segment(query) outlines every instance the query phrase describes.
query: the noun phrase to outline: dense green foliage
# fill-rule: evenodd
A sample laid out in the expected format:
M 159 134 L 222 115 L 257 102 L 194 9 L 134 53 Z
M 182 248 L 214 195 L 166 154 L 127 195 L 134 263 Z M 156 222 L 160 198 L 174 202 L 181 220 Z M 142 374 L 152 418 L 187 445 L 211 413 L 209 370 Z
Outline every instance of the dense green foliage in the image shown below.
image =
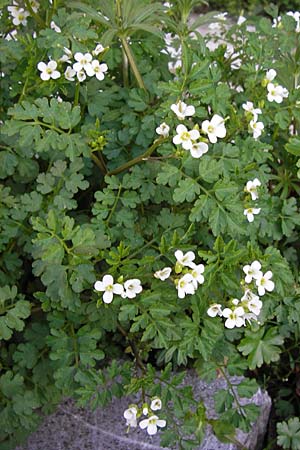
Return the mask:
M 10 0 L 1 0 L 1 94 L 0 193 L 1 206 L 0 313 L 0 449 L 11 449 L 39 424 L 40 410 L 47 413 L 65 396 L 74 396 L 80 404 L 105 405 L 112 397 L 141 391 L 143 398 L 159 396 L 164 404 L 173 402 L 167 417 L 167 428 L 160 430 L 164 446 L 177 440 L 183 449 L 193 449 L 201 439 L 209 422 L 220 440 L 233 441 L 236 427 L 247 431 L 257 416 L 257 407 L 241 406 L 236 395 L 251 397 L 257 389 L 255 378 L 276 385 L 278 416 L 286 418 L 299 414 L 296 384 L 299 365 L 300 302 L 298 280 L 299 250 L 299 194 L 300 70 L 300 37 L 293 17 L 283 16 L 280 26 L 272 28 L 272 20 L 261 18 L 255 24 L 256 30 L 247 31 L 248 21 L 224 31 L 223 43 L 212 51 L 206 46 L 207 38 L 196 30 L 205 20 L 212 21 L 213 13 L 190 25 L 187 20 L 196 1 L 176 0 L 170 9 L 148 0 L 102 0 L 100 14 L 95 13 L 98 1 L 73 2 L 41 0 L 37 10 L 29 1 L 22 2 L 29 14 L 24 23 L 14 25 Z M 272 271 L 275 287 L 264 294 L 260 314 L 231 329 L 220 316 L 212 317 L 206 313 L 213 304 L 233 308 L 232 299 L 241 298 L 246 288 L 243 267 L 259 260 L 263 272 Z M 215 399 L 219 420 L 208 420 L 203 403 L 194 401 L 191 388 L 180 388 L 185 366 L 195 367 L 202 378 L 213 379 L 218 373 L 228 380 L 228 389 L 218 393 Z M 193 294 L 179 298 L 173 280 L 185 273 L 173 254 L 178 250 L 195 252 L 197 264 L 204 264 L 204 281 Z M 109 67 L 104 76 L 68 79 L 63 75 L 69 62 L 78 52 L 91 53 L 100 42 L 104 46 L 93 57 Z M 120 285 L 133 278 L 141 280 L 143 290 L 132 298 L 115 295 L 111 303 L 105 303 L 93 284 L 109 273 Z M 179 124 L 201 132 L 201 142 L 208 144 L 208 152 L 197 158 L 172 140 Z M 267 99 L 266 74 L 271 68 L 277 71 L 276 81 L 289 90 L 280 104 Z M 204 131 L 204 122 L 216 114 L 225 119 L 226 135 L 213 144 Z M 251 113 L 246 113 L 242 105 L 249 101 L 262 110 L 263 133 L 255 138 L 250 125 Z M 165 49 L 164 33 L 173 33 L 173 46 L 181 49 L 181 67 L 169 72 L 170 54 Z M 181 121 L 171 108 L 181 100 L 195 107 L 195 113 Z M 287 449 L 294 421 L 278 425 L 278 443 Z M 152 275 L 166 266 L 175 267 L 175 276 L 164 282 Z M 249 180 L 259 179 L 261 184 L 257 202 L 245 187 Z M 43 65 L 55 60 L 61 77 L 51 77 Z M 248 375 L 237 388 L 231 385 L 228 375 Z M 243 210 L 256 206 L 261 210 L 251 223 Z M 170 137 L 155 133 L 162 121 L 170 126 Z M 181 423 L 181 436 L 171 419 L 175 416 Z M 280 393 L 277 380 L 289 383 Z M 228 52 L 226 43 L 233 45 L 234 50 Z M 178 369 L 178 375 L 172 375 L 171 369 Z M 256 289 L 254 280 L 247 286 Z

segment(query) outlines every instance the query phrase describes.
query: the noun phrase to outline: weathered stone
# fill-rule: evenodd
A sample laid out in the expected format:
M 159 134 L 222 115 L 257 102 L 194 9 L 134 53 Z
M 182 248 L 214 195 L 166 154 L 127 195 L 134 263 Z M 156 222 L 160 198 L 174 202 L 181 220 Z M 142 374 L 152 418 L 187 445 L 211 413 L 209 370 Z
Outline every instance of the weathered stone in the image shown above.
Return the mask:
M 38 431 L 32 434 L 29 438 L 26 446 L 16 448 L 16 450 L 148 450 L 162 450 L 159 432 L 152 437 L 148 436 L 145 430 L 133 429 L 127 434 L 123 412 L 129 404 L 136 402 L 133 396 L 120 399 L 116 399 L 107 408 L 99 408 L 95 411 L 76 407 L 73 401 L 67 400 L 60 405 L 55 413 L 46 418 Z M 271 406 L 271 400 L 267 393 L 259 389 L 252 399 L 241 399 L 242 403 L 254 403 L 261 407 L 261 415 L 248 434 L 238 431 L 237 438 L 248 450 L 258 450 L 262 448 L 263 437 L 266 429 Z M 202 398 L 211 418 L 216 417 L 213 398 L 216 391 L 227 387 L 225 380 L 220 378 L 210 383 L 206 383 L 199 379 L 193 372 L 189 372 L 184 383 L 193 385 L 196 398 Z M 241 450 L 234 444 L 228 444 L 220 443 L 208 428 L 203 442 L 197 450 Z M 234 377 L 231 381 L 238 382 L 243 378 Z M 177 445 L 171 449 L 177 449 Z

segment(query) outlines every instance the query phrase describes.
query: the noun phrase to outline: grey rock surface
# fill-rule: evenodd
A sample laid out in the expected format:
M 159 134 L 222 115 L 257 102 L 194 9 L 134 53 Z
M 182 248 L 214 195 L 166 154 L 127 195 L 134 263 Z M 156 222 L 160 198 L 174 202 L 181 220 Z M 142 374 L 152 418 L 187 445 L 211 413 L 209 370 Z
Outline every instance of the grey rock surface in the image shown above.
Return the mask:
M 134 397 L 125 397 L 121 399 L 116 399 L 107 407 L 92 411 L 87 408 L 77 408 L 72 400 L 66 400 L 60 405 L 55 413 L 47 417 L 37 431 L 30 436 L 25 446 L 19 447 L 14 450 L 152 450 L 164 450 L 160 445 L 160 437 L 159 432 L 151 437 L 143 430 L 136 428 L 126 433 L 127 428 L 122 414 L 129 404 L 136 401 Z M 262 443 L 267 424 L 271 406 L 271 400 L 267 393 L 259 389 L 252 399 L 241 399 L 242 403 L 254 403 L 261 407 L 261 415 L 248 434 L 238 431 L 237 438 L 248 450 L 259 450 Z M 226 388 L 226 380 L 220 378 L 208 384 L 200 380 L 191 370 L 185 379 L 184 384 L 192 384 L 196 398 L 202 398 L 212 419 L 216 416 L 213 406 L 213 396 L 216 391 Z M 208 428 L 203 443 L 196 450 L 242 450 L 234 444 L 228 444 L 220 443 Z M 231 380 L 238 383 L 242 377 L 235 377 Z M 171 450 L 179 448 L 175 446 Z

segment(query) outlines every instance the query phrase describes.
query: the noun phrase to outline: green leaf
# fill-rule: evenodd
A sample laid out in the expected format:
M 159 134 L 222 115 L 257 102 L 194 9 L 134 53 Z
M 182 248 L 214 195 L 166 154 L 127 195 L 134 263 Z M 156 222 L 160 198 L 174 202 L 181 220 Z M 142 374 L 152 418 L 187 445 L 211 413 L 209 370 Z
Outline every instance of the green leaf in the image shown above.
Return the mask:
M 300 156 L 300 139 L 298 138 L 290 138 L 289 142 L 286 144 L 285 145 L 285 149 L 290 153 L 297 156 Z
M 188 179 L 180 180 L 178 184 L 178 186 L 174 191 L 173 198 L 175 202 L 180 203 L 184 202 L 185 200 L 189 202 L 193 201 L 195 199 L 196 195 L 200 193 L 200 187 L 198 183 L 194 180 L 191 178 Z
M 300 450 L 300 421 L 298 417 L 293 417 L 295 418 L 291 418 L 286 422 L 280 422 L 276 425 L 278 437 L 277 435 L 277 444 L 285 449 L 296 450 Z
M 284 340 L 280 335 L 278 327 L 274 327 L 265 332 L 265 328 L 262 328 L 254 334 L 252 331 L 246 331 L 245 336 L 241 341 L 241 343 L 237 346 L 244 356 L 248 356 L 247 361 L 248 359 L 249 367 L 252 370 L 257 367 L 261 367 L 263 363 L 270 363 L 279 360 L 279 357 L 282 350 L 280 347 L 283 344 Z

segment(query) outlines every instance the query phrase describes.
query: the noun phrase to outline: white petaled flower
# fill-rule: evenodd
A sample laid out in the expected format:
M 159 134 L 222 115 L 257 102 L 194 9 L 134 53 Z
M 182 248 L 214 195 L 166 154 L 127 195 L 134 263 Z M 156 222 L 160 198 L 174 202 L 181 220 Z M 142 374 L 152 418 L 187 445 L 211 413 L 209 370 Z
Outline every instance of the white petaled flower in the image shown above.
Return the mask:
M 148 404 L 144 403 L 142 407 L 142 411 L 143 415 L 147 416 L 149 413 L 150 412 Z
M 198 286 L 198 284 L 203 284 L 204 282 L 204 276 L 202 275 L 204 271 L 204 265 L 202 264 L 198 264 L 200 265 L 195 265 L 193 269 L 191 270 L 190 274 L 192 275 L 193 279 L 193 281 L 192 282 L 195 288 L 196 290 Z
M 273 19 L 272 29 L 273 28 L 282 28 L 282 20 L 281 16 L 277 16 L 279 17 Z
M 83 70 L 86 70 L 87 67 L 89 67 L 92 60 L 92 56 L 90 53 L 86 53 L 84 54 L 80 52 L 76 52 L 78 53 L 75 53 L 74 58 L 77 62 L 73 64 L 73 69 L 77 72 L 79 72 Z
M 169 135 L 169 133 L 170 127 L 164 122 L 160 124 L 159 127 L 156 128 L 156 133 L 164 137 L 168 137 Z
M 249 129 L 253 134 L 253 138 L 256 139 L 261 135 L 264 128 L 264 126 L 263 122 L 258 122 L 254 119 L 250 121 L 249 125 Z
M 35 0 L 30 0 L 29 2 L 32 9 L 35 13 L 38 11 L 39 7 L 39 2 L 38 2 Z
M 169 63 L 168 61 L 168 69 L 170 73 L 175 74 L 176 74 L 178 68 L 179 70 L 182 66 L 182 62 L 181 59 L 179 59 L 174 62 L 170 61 Z
M 225 308 L 222 313 L 223 317 L 228 318 L 225 322 L 225 327 L 231 329 L 235 327 L 240 327 L 245 325 L 245 321 L 243 315 L 244 317 L 245 312 L 243 307 L 238 307 L 233 310 L 229 308 Z
M 50 24 L 50 28 L 56 32 L 59 33 L 61 33 L 61 31 L 60 27 L 57 26 L 54 21 L 51 21 Z
M 86 65 L 85 69 L 88 76 L 90 76 L 90 77 L 95 75 L 97 79 L 101 81 L 104 79 L 104 75 L 108 68 L 107 64 L 103 63 L 100 64 L 98 60 L 93 60 L 91 63 Z
M 157 271 L 154 273 L 154 277 L 163 281 L 167 279 L 170 275 L 172 271 L 173 270 L 169 267 L 166 267 L 161 270 Z
M 138 279 L 129 279 L 131 280 L 127 280 L 124 284 L 124 289 L 125 289 L 124 293 L 125 298 L 135 298 L 137 294 L 139 294 L 143 289 L 141 285 L 141 281 Z
M 71 59 L 73 55 L 72 54 L 71 50 L 67 49 L 69 48 L 64 47 L 64 53 L 62 57 L 60 58 L 59 59 L 60 62 L 66 62 L 71 63 Z
M 93 51 L 92 50 L 92 55 L 97 56 L 104 51 L 104 47 L 100 44 L 97 44 L 97 45 Z
M 252 200 L 254 201 L 258 199 L 258 193 L 257 188 L 261 186 L 261 183 L 256 177 L 253 181 L 249 180 L 246 184 L 245 191 L 249 193 L 250 193 Z
M 195 114 L 195 110 L 194 106 L 190 105 L 188 105 L 182 101 L 178 101 L 178 103 L 174 104 L 171 105 L 171 109 L 177 116 L 179 120 L 181 120 L 185 119 L 185 117 L 194 115 Z
M 272 69 L 271 69 L 266 72 L 266 74 L 265 79 L 270 82 L 274 80 L 277 74 L 276 70 Z
M 222 316 L 222 308 L 221 304 L 218 304 L 214 303 L 208 308 L 207 313 L 210 317 Z
M 157 398 L 152 399 L 150 407 L 152 411 L 160 410 L 162 407 L 162 402 L 160 398 L 156 397 Z
M 242 108 L 247 112 L 251 113 L 253 116 L 254 120 L 257 120 L 259 114 L 263 113 L 262 112 L 260 108 L 254 108 L 254 106 L 252 102 L 247 101 L 247 102 L 242 105 Z
M 237 23 L 238 26 L 242 25 L 247 19 L 243 16 L 241 14 L 238 18 Z
M 173 138 L 173 143 L 178 146 L 180 143 L 185 150 L 189 150 L 191 149 L 193 145 L 193 141 L 196 141 L 200 136 L 200 135 L 199 131 L 194 129 L 189 131 L 188 130 L 185 126 L 180 124 L 176 128 L 177 136 L 176 134 Z
M 225 123 L 223 118 L 217 114 L 215 114 L 209 122 L 209 120 L 205 120 L 202 124 L 202 128 L 203 132 L 207 134 L 208 138 L 211 143 L 216 143 L 218 138 L 223 138 L 226 136 L 226 132 Z
M 274 101 L 279 104 L 282 103 L 283 99 L 288 97 L 289 94 L 287 89 L 282 87 L 281 85 L 275 85 L 272 83 L 268 83 L 267 88 L 268 92 L 267 97 L 268 101 L 272 102 Z
M 164 420 L 159 419 L 155 414 L 147 419 L 142 420 L 139 424 L 140 428 L 143 429 L 147 428 L 147 432 L 149 435 L 153 435 L 157 433 L 157 427 L 165 427 L 166 425 L 166 421 Z
M 186 266 L 192 268 L 192 270 L 195 266 L 195 263 L 193 262 L 195 258 L 195 256 L 194 252 L 190 251 L 188 251 L 185 255 L 181 250 L 177 250 L 174 254 L 178 263 L 182 266 Z
M 65 78 L 69 81 L 73 81 L 75 80 L 76 72 L 71 66 L 68 66 L 64 73 Z
M 247 218 L 248 222 L 250 222 L 250 223 L 254 221 L 254 215 L 260 214 L 261 208 L 248 208 L 244 210 L 244 214 Z
M 186 294 L 190 294 L 191 295 L 195 293 L 195 288 L 193 283 L 194 279 L 192 275 L 188 273 L 186 274 L 178 280 L 177 288 L 178 292 L 178 297 L 180 298 L 184 298 Z
M 195 158 L 199 158 L 203 156 L 203 154 L 207 153 L 208 151 L 208 145 L 204 142 L 194 142 L 191 147 L 190 150 L 191 155 Z
M 82 71 L 78 71 L 76 74 L 77 78 L 79 82 L 83 82 L 86 78 L 86 74 L 84 70 L 80 70 Z
M 259 297 L 250 290 L 252 289 L 246 289 L 244 294 L 242 298 L 241 299 L 242 303 L 244 301 L 248 302 L 252 300 L 253 299 L 258 299 Z
M 265 290 L 266 291 L 270 292 L 274 290 L 275 285 L 273 281 L 271 279 L 273 275 L 271 271 L 267 271 L 264 275 L 263 273 L 262 276 L 256 280 L 256 285 L 258 289 L 258 293 L 261 297 L 262 296 L 265 294 Z
M 258 296 L 254 296 L 256 297 L 248 301 L 247 306 L 250 312 L 251 312 L 258 316 L 260 313 L 262 307 L 262 303 Z
M 28 11 L 24 10 L 24 9 L 17 6 L 8 6 L 7 8 L 11 15 L 13 19 L 12 21 L 15 26 L 17 26 L 21 24 L 23 25 L 27 25 L 27 17 L 30 15 Z
M 298 11 L 292 12 L 294 11 L 290 11 L 286 13 L 288 14 L 286 15 L 293 17 L 296 22 L 296 28 L 295 30 L 298 34 L 300 31 L 300 12 Z
M 126 420 L 126 425 L 130 426 L 131 427 L 136 427 L 137 425 L 137 416 L 138 410 L 136 406 L 132 406 L 130 407 L 124 411 L 123 415 Z
M 39 62 L 37 66 L 38 70 L 42 73 L 40 75 L 41 79 L 45 81 L 50 80 L 50 78 L 54 79 L 58 79 L 61 75 L 59 71 L 56 70 L 57 66 L 57 65 L 56 61 L 52 60 L 47 64 L 43 62 Z
M 114 293 L 115 294 L 120 295 L 122 294 L 124 290 L 122 285 L 118 283 L 114 283 L 114 278 L 110 275 L 104 275 L 102 281 L 96 281 L 94 285 L 94 289 L 100 292 L 104 292 L 103 297 L 103 302 L 108 304 L 112 302 Z

